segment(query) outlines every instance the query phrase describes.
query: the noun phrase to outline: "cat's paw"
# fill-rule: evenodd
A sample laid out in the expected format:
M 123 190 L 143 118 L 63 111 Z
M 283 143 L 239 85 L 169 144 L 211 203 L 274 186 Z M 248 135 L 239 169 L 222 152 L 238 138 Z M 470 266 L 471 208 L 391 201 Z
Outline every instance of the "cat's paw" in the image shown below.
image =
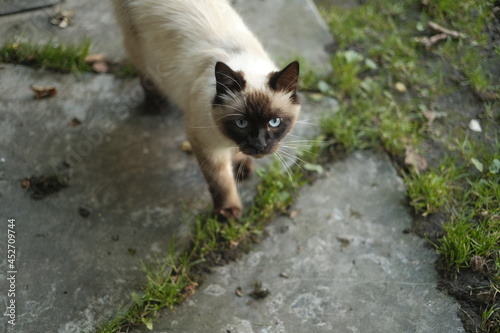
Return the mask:
M 237 219 L 241 218 L 242 213 L 242 209 L 243 208 L 234 206 L 235 207 L 224 207 L 218 210 L 218 213 L 223 217 L 227 219 Z

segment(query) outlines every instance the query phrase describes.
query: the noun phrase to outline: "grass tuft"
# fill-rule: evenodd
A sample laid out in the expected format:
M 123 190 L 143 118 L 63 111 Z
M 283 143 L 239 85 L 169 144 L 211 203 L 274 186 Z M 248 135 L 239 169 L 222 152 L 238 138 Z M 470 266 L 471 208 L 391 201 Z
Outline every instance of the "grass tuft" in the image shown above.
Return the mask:
M 66 45 L 50 41 L 44 45 L 39 45 L 32 42 L 10 42 L 6 43 L 0 47 L 0 62 L 7 63 L 21 64 L 41 68 L 65 72 L 79 73 L 92 70 L 90 65 L 86 63 L 85 59 L 89 53 L 91 42 L 87 39 L 80 44 L 70 45 Z

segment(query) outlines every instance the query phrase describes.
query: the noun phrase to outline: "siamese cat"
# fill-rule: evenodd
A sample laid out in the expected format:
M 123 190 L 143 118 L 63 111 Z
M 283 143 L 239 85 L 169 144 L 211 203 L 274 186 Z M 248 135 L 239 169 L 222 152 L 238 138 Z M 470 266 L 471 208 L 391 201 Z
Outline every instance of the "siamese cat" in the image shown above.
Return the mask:
M 259 158 L 277 151 L 280 142 L 294 126 L 300 110 L 297 88 L 299 72 L 299 62 L 293 62 L 281 70 L 276 67 L 259 42 L 226 0 L 112 0 L 118 21 L 124 33 L 124 45 L 141 78 L 147 96 L 156 91 L 178 106 L 184 113 L 187 137 L 209 187 L 215 211 L 226 218 L 240 218 L 242 211 L 242 206 L 237 190 L 235 177 L 237 173 L 248 174 L 252 171 L 252 158 Z

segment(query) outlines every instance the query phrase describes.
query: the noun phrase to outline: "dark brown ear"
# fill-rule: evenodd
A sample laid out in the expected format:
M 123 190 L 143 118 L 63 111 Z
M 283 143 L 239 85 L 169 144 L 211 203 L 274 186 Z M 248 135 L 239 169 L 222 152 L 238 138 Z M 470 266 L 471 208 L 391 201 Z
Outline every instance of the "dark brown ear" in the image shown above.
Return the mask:
M 229 66 L 222 62 L 217 62 L 215 66 L 216 88 L 216 98 L 221 96 L 226 95 L 231 92 L 234 93 L 241 91 L 245 88 L 246 81 L 244 80 L 243 75 L 239 72 L 233 71 Z
M 296 92 L 298 83 L 299 71 L 299 65 L 298 61 L 294 61 L 287 66 L 281 71 L 272 73 L 272 74 L 269 80 L 269 87 L 275 91 Z

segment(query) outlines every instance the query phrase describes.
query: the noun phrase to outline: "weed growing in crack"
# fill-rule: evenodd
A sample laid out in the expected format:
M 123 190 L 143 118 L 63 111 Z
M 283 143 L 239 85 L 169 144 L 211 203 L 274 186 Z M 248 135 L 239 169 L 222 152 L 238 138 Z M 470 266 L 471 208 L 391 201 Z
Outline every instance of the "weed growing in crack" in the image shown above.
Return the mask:
M 89 53 L 91 42 L 87 39 L 80 44 L 70 45 L 50 41 L 43 45 L 39 45 L 33 42 L 19 42 L 11 41 L 0 46 L 0 62 L 7 63 L 11 63 L 27 65 L 39 68 L 76 73 L 91 71 L 91 66 L 85 60 Z

